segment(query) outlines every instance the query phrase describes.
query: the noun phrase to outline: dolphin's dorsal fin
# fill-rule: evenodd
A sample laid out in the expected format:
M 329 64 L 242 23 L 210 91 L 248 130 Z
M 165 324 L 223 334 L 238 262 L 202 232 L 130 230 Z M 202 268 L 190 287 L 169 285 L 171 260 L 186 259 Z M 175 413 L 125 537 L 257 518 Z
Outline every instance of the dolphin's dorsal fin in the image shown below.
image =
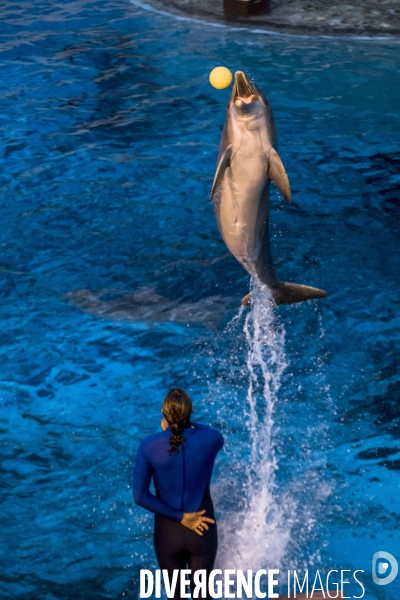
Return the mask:
M 220 158 L 216 171 L 210 196 L 211 201 L 212 200 L 216 190 L 220 184 L 222 180 L 225 170 L 229 164 L 229 162 L 233 152 L 233 145 L 229 144 L 225 149 Z
M 277 152 L 271 147 L 268 158 L 269 159 L 268 176 L 274 183 L 278 188 L 280 192 L 287 201 L 289 203 L 291 203 L 291 196 L 290 185 L 288 177 L 282 162 Z

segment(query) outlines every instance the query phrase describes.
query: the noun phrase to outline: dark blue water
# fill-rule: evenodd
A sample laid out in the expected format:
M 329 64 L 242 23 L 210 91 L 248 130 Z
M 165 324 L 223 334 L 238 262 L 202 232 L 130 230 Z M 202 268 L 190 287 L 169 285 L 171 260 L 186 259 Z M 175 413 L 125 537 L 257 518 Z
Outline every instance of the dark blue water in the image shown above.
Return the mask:
M 220 529 L 219 567 L 249 569 L 363 569 L 367 598 L 393 600 L 399 595 L 399 578 L 388 586 L 375 586 L 371 578 L 371 555 L 382 549 L 400 558 L 399 527 L 400 468 L 399 297 L 400 68 L 398 42 L 305 38 L 238 32 L 152 13 L 122 0 L 60 3 L 39 1 L 3 4 L 0 10 L 1 250 L 0 264 L 1 360 L 1 467 L 2 483 L 0 596 L 3 600 L 137 598 L 139 569 L 157 566 L 152 546 L 152 517 L 133 505 L 131 483 L 135 452 L 142 437 L 158 429 L 161 402 L 169 386 L 187 387 L 195 403 L 197 419 L 220 429 L 226 441 L 214 475 L 213 491 Z M 321 287 L 330 293 L 326 300 L 270 309 L 261 291 L 251 312 L 239 313 L 240 298 L 249 291 L 249 276 L 228 252 L 220 238 L 209 199 L 228 91 L 216 91 L 208 84 L 208 72 L 218 64 L 248 72 L 264 90 L 274 109 L 280 141 L 280 154 L 292 183 L 293 205 L 289 207 L 273 190 L 271 216 L 272 243 L 277 272 L 282 279 Z

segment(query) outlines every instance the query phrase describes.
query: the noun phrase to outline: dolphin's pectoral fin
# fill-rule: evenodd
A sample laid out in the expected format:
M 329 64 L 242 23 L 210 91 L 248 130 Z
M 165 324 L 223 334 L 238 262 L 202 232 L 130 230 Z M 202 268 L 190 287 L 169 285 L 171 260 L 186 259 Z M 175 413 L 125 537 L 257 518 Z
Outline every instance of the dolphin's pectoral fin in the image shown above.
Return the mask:
M 222 181 L 225 171 L 225 170 L 229 165 L 230 160 L 233 152 L 233 147 L 230 143 L 225 149 L 219 161 L 216 171 L 211 192 L 210 197 L 211 202 L 215 193 L 215 192 L 219 186 Z
M 290 185 L 288 177 L 282 162 L 277 152 L 272 148 L 271 148 L 268 159 L 269 159 L 268 177 L 272 180 L 288 203 L 292 202 L 291 201 L 291 196 Z
M 294 283 L 284 282 L 280 282 L 280 287 L 271 290 L 276 304 L 278 305 L 283 304 L 290 304 L 307 300 L 327 297 L 328 294 L 323 290 L 309 286 Z

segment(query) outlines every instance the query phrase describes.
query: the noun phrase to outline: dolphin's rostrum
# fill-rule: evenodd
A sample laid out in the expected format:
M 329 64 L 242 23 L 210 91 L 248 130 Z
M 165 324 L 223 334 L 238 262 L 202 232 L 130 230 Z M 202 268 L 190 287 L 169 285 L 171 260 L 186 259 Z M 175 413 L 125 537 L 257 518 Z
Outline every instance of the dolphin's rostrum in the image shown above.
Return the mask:
M 290 184 L 285 170 L 277 151 L 277 136 L 271 108 L 267 99 L 254 83 L 250 82 L 242 71 L 236 71 L 233 88 L 227 109 L 227 114 L 221 140 L 217 168 L 212 188 L 211 195 L 220 232 L 229 250 L 251 275 L 256 277 L 270 288 L 276 304 L 288 304 L 316 298 L 326 297 L 327 293 L 320 289 L 298 284 L 279 281 L 274 272 L 269 239 L 269 202 L 270 182 L 273 181 L 287 202 L 291 202 Z M 250 293 L 241 300 L 243 304 L 250 304 Z

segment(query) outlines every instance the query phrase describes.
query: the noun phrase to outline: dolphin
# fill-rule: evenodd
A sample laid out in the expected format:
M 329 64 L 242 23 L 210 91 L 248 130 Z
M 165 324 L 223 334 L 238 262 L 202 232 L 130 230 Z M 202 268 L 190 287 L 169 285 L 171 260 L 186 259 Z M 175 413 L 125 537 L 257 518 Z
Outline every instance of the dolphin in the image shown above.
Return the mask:
M 250 274 L 271 290 L 275 304 L 288 304 L 316 298 L 326 297 L 327 293 L 320 289 L 294 283 L 282 282 L 275 276 L 269 238 L 269 206 L 270 182 L 273 181 L 286 201 L 291 203 L 291 193 L 288 177 L 277 151 L 277 135 L 271 107 L 267 99 L 258 87 L 248 79 L 243 71 L 237 71 L 231 95 L 228 103 L 226 119 L 222 134 L 216 171 L 210 196 L 214 206 L 216 218 L 221 235 L 228 249 Z M 251 303 L 251 293 L 242 298 L 242 304 L 246 305 Z
M 184 302 L 169 299 L 158 294 L 152 287 L 140 287 L 135 290 L 127 293 L 114 289 L 104 289 L 97 292 L 86 289 L 76 290 L 64 293 L 63 296 L 66 300 L 75 305 L 86 313 L 113 320 L 133 322 L 168 322 L 183 323 L 196 322 L 212 329 L 217 327 L 227 312 L 232 309 L 234 300 L 228 297 L 212 296 L 202 299 L 196 302 Z

